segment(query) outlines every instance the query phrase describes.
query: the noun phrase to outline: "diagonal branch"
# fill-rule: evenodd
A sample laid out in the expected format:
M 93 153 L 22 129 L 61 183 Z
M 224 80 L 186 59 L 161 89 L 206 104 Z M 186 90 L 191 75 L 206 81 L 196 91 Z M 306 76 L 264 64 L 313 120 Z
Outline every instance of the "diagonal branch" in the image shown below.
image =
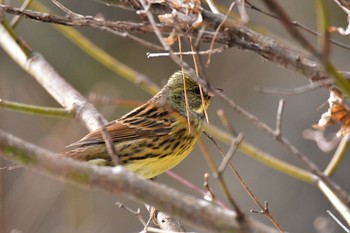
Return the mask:
M 43 56 L 38 53 L 34 53 L 28 50 L 24 50 L 10 32 L 10 28 L 7 25 L 6 21 L 2 21 L 0 25 L 0 46 L 11 56 L 13 60 L 27 72 L 32 75 L 51 96 L 59 103 L 69 111 L 74 111 L 77 118 L 81 120 L 82 124 L 84 124 L 86 128 L 93 130 L 99 128 L 98 118 L 104 119 L 91 104 L 86 101 L 85 98 L 60 76 L 56 70 L 47 62 Z
M 275 230 L 255 220 L 249 219 L 246 226 L 239 225 L 235 220 L 235 214 L 232 210 L 223 209 L 213 204 L 201 199 L 197 199 L 189 195 L 183 194 L 172 188 L 146 180 L 140 177 L 120 166 L 112 168 L 92 166 L 79 162 L 73 160 L 60 157 L 56 154 L 33 145 L 0 130 L 0 156 L 24 165 L 39 172 L 44 173 L 82 187 L 89 189 L 102 190 L 112 194 L 121 195 L 141 203 L 147 203 L 159 209 L 175 216 L 202 232 L 263 232 L 276 232 Z
M 288 45 L 278 41 L 268 36 L 265 36 L 254 31 L 234 20 L 230 18 L 227 18 L 220 31 L 216 34 L 208 29 L 201 34 L 201 41 L 210 43 L 215 38 L 215 42 L 237 48 L 251 51 L 276 64 L 295 72 L 312 82 L 327 79 L 331 77 L 325 72 L 317 61 L 308 57 L 302 52 L 295 49 Z M 94 19 L 93 17 L 73 18 L 56 16 L 28 10 L 23 10 L 0 4 L 0 8 L 4 11 L 11 14 L 22 15 L 40 21 L 73 26 L 88 26 L 104 30 L 107 28 L 121 32 L 140 33 L 149 32 L 153 32 L 153 28 L 150 24 L 123 22 L 119 21 L 115 22 Z M 216 14 L 206 10 L 202 10 L 203 21 L 214 29 L 220 25 L 224 19 L 224 15 Z M 154 6 L 154 3 L 149 9 L 150 12 L 155 12 L 160 14 L 168 11 L 166 7 Z M 170 33 L 170 29 L 168 26 L 157 24 L 157 28 L 163 33 Z M 190 36 L 194 37 L 199 34 L 199 30 L 193 29 L 186 32 L 185 36 Z M 137 1 L 127 1 L 130 2 L 139 2 Z M 183 32 L 177 32 L 181 35 Z M 346 78 L 350 76 L 345 74 Z M 131 7 L 129 9 L 135 9 Z

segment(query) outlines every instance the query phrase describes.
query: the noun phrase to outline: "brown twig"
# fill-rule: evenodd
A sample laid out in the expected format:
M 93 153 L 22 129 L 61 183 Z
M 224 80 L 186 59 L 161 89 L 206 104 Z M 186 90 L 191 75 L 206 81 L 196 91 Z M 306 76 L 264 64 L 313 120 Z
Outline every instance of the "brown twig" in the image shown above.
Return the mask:
M 230 6 L 225 16 L 222 21 L 216 29 L 214 35 L 210 44 L 210 49 L 208 50 L 213 50 L 215 41 L 216 41 L 216 36 L 217 38 L 218 33 L 226 21 L 233 7 L 235 6 L 236 2 L 237 1 L 233 1 Z M 211 61 L 211 55 L 213 54 L 209 53 L 206 65 L 209 66 L 209 65 Z
M 199 64 L 197 63 L 197 59 L 196 55 L 198 55 L 198 53 L 195 53 L 195 50 L 192 42 L 192 37 L 189 38 L 189 39 L 192 55 L 192 57 L 195 69 L 196 75 L 199 76 Z M 207 111 L 205 104 L 203 89 L 201 85 L 199 84 L 201 100 L 202 102 L 202 106 L 204 113 L 204 114 L 207 124 L 209 124 L 209 119 Z
M 38 20 L 42 22 L 59 24 L 69 26 L 86 26 L 109 32 L 118 36 L 123 37 L 129 38 L 146 47 L 157 50 L 163 51 L 163 48 L 135 36 L 129 33 L 136 32 L 142 33 L 147 32 L 152 32 L 152 28 L 149 24 L 139 23 L 134 23 L 118 21 L 113 21 L 101 20 L 97 18 L 91 16 L 73 17 L 64 17 L 58 16 L 51 14 L 38 12 L 33 10 L 21 9 L 0 4 L 0 8 L 4 11 L 8 13 L 23 16 L 34 20 Z M 165 27 L 159 26 L 165 32 L 171 33 L 169 27 Z M 80 15 L 75 13 L 74 13 L 76 15 Z
M 137 210 L 134 210 L 120 202 L 116 202 L 115 205 L 119 208 L 123 209 L 132 214 L 136 216 L 139 220 L 143 226 L 146 226 L 146 222 L 143 217 L 142 217 L 140 208 L 137 208 Z
M 111 156 L 113 161 L 115 165 L 119 165 L 121 164 L 120 160 L 119 155 L 117 152 L 113 142 L 110 136 L 110 134 L 107 129 L 102 119 L 100 117 L 99 119 L 100 127 L 102 135 L 103 138 L 109 155 Z
M 203 185 L 207 191 L 205 195 L 205 198 L 203 198 L 209 201 L 212 201 L 216 199 L 215 196 L 213 189 L 210 187 L 209 182 L 209 173 L 204 173 L 204 181 Z
M 252 9 L 260 13 L 275 19 L 280 20 L 282 20 L 277 16 L 275 15 L 263 10 L 246 0 L 246 5 Z M 293 26 L 298 27 L 307 32 L 315 36 L 319 37 L 320 35 L 317 31 L 313 30 L 302 24 L 294 20 L 290 22 Z M 331 42 L 339 47 L 349 50 L 350 50 L 350 46 L 346 44 L 340 42 L 333 39 L 330 39 L 330 43 Z
M 315 163 L 313 162 L 306 156 L 302 153 L 293 145 L 289 141 L 289 140 L 282 136 L 276 137 L 275 131 L 256 117 L 238 105 L 231 99 L 222 93 L 209 86 L 207 87 L 227 104 L 231 108 L 244 116 L 253 123 L 259 128 L 260 128 L 275 138 L 281 144 L 302 164 L 312 173 L 321 179 L 330 189 L 334 191 L 343 202 L 345 205 L 349 206 L 350 202 L 350 198 L 347 193 L 338 186 L 335 182 L 331 180 L 323 174 Z M 197 78 L 196 82 L 204 82 Z
M 235 152 L 236 152 L 237 148 L 242 141 L 243 139 L 243 135 L 241 132 L 235 139 L 231 145 L 228 151 L 225 156 L 224 156 L 222 161 L 218 168 L 218 173 L 221 177 L 223 175 L 224 171 L 229 163 L 230 163 L 231 159 Z
M 165 173 L 168 175 L 185 186 L 204 196 L 206 195 L 206 192 L 184 178 L 175 173 L 170 170 Z M 212 200 L 219 206 L 226 209 L 228 208 L 223 202 L 217 199 Z
M 189 133 L 191 133 L 191 126 L 190 117 L 189 110 L 190 112 L 188 99 L 187 92 L 186 83 L 185 72 L 183 67 L 181 67 L 182 74 L 183 80 L 183 88 L 185 99 L 186 112 L 187 118 L 187 122 Z M 182 38 L 178 37 L 178 42 L 179 50 L 180 54 L 179 55 L 180 61 L 182 64 L 183 60 L 182 51 L 181 39 Z
M 322 70 L 316 61 L 306 57 L 298 51 L 291 48 L 269 37 L 264 36 L 242 25 L 238 24 L 234 20 L 227 19 L 224 26 L 225 30 L 217 34 L 216 41 L 218 43 L 224 44 L 230 47 L 235 46 L 243 49 L 252 51 L 258 54 L 276 64 L 287 68 L 300 74 L 312 82 L 323 79 L 326 79 L 330 76 Z M 142 24 L 126 22 L 110 22 L 102 20 L 97 21 L 92 18 L 76 19 L 73 20 L 66 17 L 58 17 L 51 15 L 28 10 L 22 10 L 4 5 L 0 4 L 0 8 L 7 13 L 20 15 L 44 22 L 57 23 L 72 26 L 88 26 L 100 29 L 110 28 L 122 32 L 152 32 L 154 28 L 160 29 L 164 32 L 170 33 L 171 29 L 165 25 L 156 24 L 154 20 L 152 24 Z M 202 14 L 207 26 L 218 26 L 223 20 L 224 16 L 216 14 L 203 10 Z M 201 34 L 201 40 L 205 42 L 212 42 L 214 34 L 209 31 L 205 31 L 201 29 L 199 32 L 195 30 L 186 33 L 193 36 Z M 160 13 L 166 13 L 165 8 L 153 6 L 150 9 Z M 121 5 L 130 9 L 134 9 L 129 0 Z M 177 60 L 175 60 L 177 64 L 182 64 Z M 167 45 L 164 50 L 170 49 Z M 172 53 L 168 54 L 173 58 Z M 345 74 L 348 78 L 350 74 Z
M 334 84 L 334 80 L 330 79 L 325 79 L 327 80 L 322 80 L 313 82 L 302 86 L 289 89 L 265 88 L 267 87 L 257 87 L 256 90 L 263 93 L 273 94 L 288 95 L 294 95 L 303 94 L 310 91 L 315 90 L 318 88 L 331 85 L 332 84 Z
M 76 13 L 72 11 L 63 5 L 63 4 L 56 0 L 51 0 L 51 2 L 52 2 L 60 9 L 67 14 L 68 17 L 73 18 L 84 18 L 84 16 Z
M 218 173 L 218 169 L 212 157 L 203 141 L 200 139 L 198 139 L 198 145 L 201 150 L 202 153 L 209 165 L 211 170 L 213 171 L 215 178 L 217 178 L 223 193 L 235 211 L 236 211 L 237 215 L 236 219 L 240 222 L 245 222 L 246 220 L 244 213 L 243 213 L 238 205 L 232 196 L 225 181 L 222 176 L 221 177 Z
M 203 131 L 203 133 L 214 145 L 220 153 L 222 156 L 223 157 L 224 157 L 224 153 L 222 149 L 211 135 L 210 136 L 207 132 Z
M 225 110 L 220 109 L 218 111 L 217 109 L 217 114 L 219 118 L 225 129 L 229 130 L 228 131 L 231 135 L 236 137 L 237 135 L 237 134 L 233 126 L 228 119 L 224 111 Z
M 305 48 L 320 59 L 321 56 L 314 46 L 308 41 L 305 38 L 299 31 L 297 28 L 293 27 L 293 26 L 290 22 L 292 21 L 282 7 L 274 0 L 263 0 L 263 1 L 267 7 L 279 17 L 282 23 L 288 32 Z
M 225 156 L 220 148 L 219 149 L 220 154 L 222 155 L 224 159 L 223 158 L 222 164 L 224 164 L 224 165 L 220 165 L 220 167 L 226 167 L 228 165 L 233 173 L 237 178 L 242 186 L 243 187 L 254 202 L 261 210 L 264 210 L 263 206 L 260 203 L 253 193 L 246 184 L 245 182 L 234 167 L 230 161 L 231 160 L 227 157 L 231 155 L 231 148 L 236 148 L 243 139 L 243 135 L 239 134 L 235 141 L 235 143 L 233 143 L 226 156 Z M 270 211 L 266 207 L 266 213 L 264 213 L 280 232 L 284 232 L 282 227 L 275 218 Z M 215 145 L 217 145 L 214 139 L 213 141 Z M 222 172 L 225 169 L 221 168 Z M 226 159 L 225 163 L 224 163 L 225 157 Z M 236 145 L 234 144 L 237 143 Z

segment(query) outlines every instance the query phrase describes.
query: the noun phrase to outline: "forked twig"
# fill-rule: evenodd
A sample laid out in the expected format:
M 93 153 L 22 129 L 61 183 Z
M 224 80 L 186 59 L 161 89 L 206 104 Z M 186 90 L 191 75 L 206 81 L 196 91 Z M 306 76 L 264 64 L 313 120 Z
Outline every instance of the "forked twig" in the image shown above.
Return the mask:
M 235 139 L 231 145 L 227 153 L 223 158 L 221 164 L 220 164 L 218 169 L 218 173 L 220 176 L 224 174 L 223 173 L 225 169 L 230 162 L 232 157 L 236 151 L 240 143 L 241 143 L 243 139 L 243 135 L 241 132 Z
M 215 199 L 215 195 L 213 189 L 210 187 L 209 182 L 209 173 L 205 172 L 207 173 L 204 173 L 204 181 L 203 186 L 205 187 L 207 191 L 204 198 L 205 199 L 209 201 L 213 201 Z

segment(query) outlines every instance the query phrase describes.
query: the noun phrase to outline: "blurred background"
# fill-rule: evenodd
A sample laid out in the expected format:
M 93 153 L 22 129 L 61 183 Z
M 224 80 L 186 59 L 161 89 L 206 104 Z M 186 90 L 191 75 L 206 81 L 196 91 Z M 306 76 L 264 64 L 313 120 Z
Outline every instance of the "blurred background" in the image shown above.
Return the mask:
M 114 204 L 120 202 L 134 209 L 140 208 L 146 219 L 148 214 L 143 205 L 130 201 L 126 198 L 95 191 L 87 191 L 25 168 L 21 168 L 9 171 L 0 170 L 0 232 L 47 233 L 73 232 L 82 233 L 139 232 L 143 227 L 136 217 Z M 327 165 L 334 151 L 327 153 L 322 152 L 313 141 L 304 140 L 303 130 L 312 128 L 326 108 L 317 109 L 328 99 L 328 90 L 320 89 L 298 95 L 273 95 L 256 92 L 256 87 L 289 89 L 307 84 L 306 79 L 285 69 L 276 66 L 253 53 L 235 48 L 231 48 L 220 54 L 214 55 L 206 73 L 212 85 L 224 89 L 224 93 L 250 112 L 274 128 L 278 103 L 280 97 L 286 100 L 282 127 L 284 136 L 322 169 Z M 287 176 L 269 168 L 237 151 L 233 158 L 233 163 L 245 181 L 261 202 L 268 201 L 270 209 L 281 224 L 288 232 L 343 232 L 327 214 L 326 209 L 336 213 L 325 197 L 313 186 Z M 88 96 L 92 93 L 122 100 L 145 101 L 152 97 L 148 93 L 109 70 L 97 62 L 64 37 L 49 24 L 23 19 L 16 29 L 19 35 L 36 51 L 42 54 L 68 82 L 84 95 Z M 66 145 L 78 140 L 88 132 L 76 119 L 59 119 L 26 114 L 0 109 L 0 129 L 55 152 L 64 151 Z M 89 28 L 76 28 L 88 38 L 120 61 L 141 73 L 146 75 L 159 85 L 163 85 L 171 74 L 179 68 L 167 57 L 147 59 L 146 52 L 155 52 L 128 39 L 115 36 L 109 33 Z M 0 98 L 17 102 L 42 106 L 60 107 L 35 80 L 14 63 L 4 51 L 0 49 Z M 214 98 L 209 110 L 210 123 L 222 127 L 216 113 L 218 109 L 224 109 L 235 129 L 243 133 L 246 140 L 263 150 L 289 163 L 300 166 L 285 149 L 246 119 L 230 109 L 218 99 Z M 63 4 L 76 13 L 93 16 L 100 14 L 110 20 L 140 20 L 133 12 L 107 6 L 96 1 L 61 0 Z M 211 171 L 197 147 L 187 159 L 172 170 L 202 188 L 204 173 Z M 269 35 L 289 44 L 297 44 L 288 35 L 278 21 L 254 11 L 248 10 L 252 27 L 261 33 Z M 293 0 L 295 1 L 279 1 L 293 20 L 312 28 L 317 28 L 314 1 Z M 237 180 L 230 172 L 226 172 L 225 177 L 235 199 L 244 212 L 263 222 L 270 223 L 264 216 L 249 213 L 250 209 L 257 209 Z M 332 45 L 332 60 L 339 70 L 349 70 L 349 51 Z M 334 180 L 350 193 L 350 184 L 348 180 L 350 173 L 348 166 L 350 159 L 347 155 L 334 176 Z M 115 106 L 96 104 L 101 113 L 109 120 L 117 119 L 132 108 L 125 106 Z M 329 1 L 332 25 L 346 27 L 346 14 L 334 2 Z M 165 174 L 159 177 L 157 181 L 187 193 L 200 196 Z M 225 201 L 215 179 L 210 176 L 210 183 L 218 198 Z M 221 160 L 218 152 L 207 138 L 203 137 L 218 164 Z M 56 14 L 65 15 L 48 1 L 41 1 Z M 349 45 L 349 38 L 333 34 L 333 38 Z M 155 37 L 151 34 L 138 36 L 157 43 Z M 11 162 L 0 159 L 1 167 L 8 166 Z M 315 45 L 318 39 L 305 33 Z M 217 1 L 228 7 L 231 1 Z M 219 143 L 226 151 L 229 146 Z M 18 2 L 6 1 L 17 6 Z M 251 1 L 259 6 L 260 1 Z

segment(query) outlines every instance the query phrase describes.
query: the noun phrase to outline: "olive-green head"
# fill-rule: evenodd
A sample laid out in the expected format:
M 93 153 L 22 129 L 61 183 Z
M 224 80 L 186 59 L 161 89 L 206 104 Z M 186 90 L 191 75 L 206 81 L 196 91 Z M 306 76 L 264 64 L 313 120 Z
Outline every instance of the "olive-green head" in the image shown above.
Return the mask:
M 191 116 L 198 117 L 198 116 L 203 117 L 204 115 L 204 108 L 207 108 L 209 104 L 211 96 L 202 88 L 203 96 L 203 101 L 202 101 L 200 88 L 198 84 L 191 78 L 190 73 L 186 72 L 184 73 L 185 79 L 185 84 L 184 80 L 182 71 L 177 71 L 171 76 L 166 85 L 162 90 L 161 93 L 166 96 L 166 101 L 172 105 L 178 112 L 185 116 L 187 115 L 186 108 L 186 102 L 185 98 L 184 85 L 185 85 L 187 98 L 189 106 L 190 114 Z

